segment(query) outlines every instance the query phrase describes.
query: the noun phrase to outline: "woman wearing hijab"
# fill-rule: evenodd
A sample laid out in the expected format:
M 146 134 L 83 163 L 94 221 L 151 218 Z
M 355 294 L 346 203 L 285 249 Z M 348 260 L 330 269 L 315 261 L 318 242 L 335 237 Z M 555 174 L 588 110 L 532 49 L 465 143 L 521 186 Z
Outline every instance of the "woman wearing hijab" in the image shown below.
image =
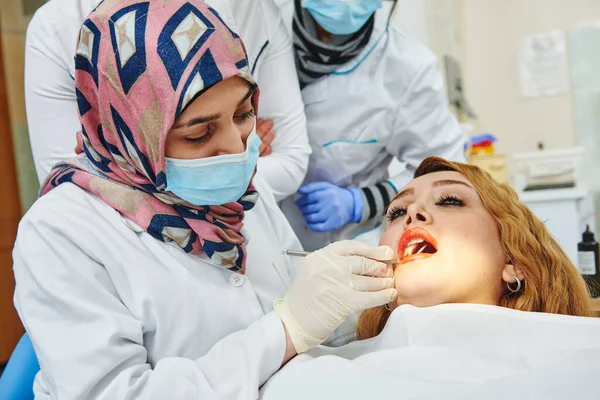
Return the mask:
M 247 50 L 249 65 L 253 77 L 261 87 L 261 105 L 257 123 L 257 132 L 263 142 L 258 163 L 261 176 L 269 185 L 278 201 L 292 194 L 299 188 L 306 173 L 310 151 L 306 130 L 306 120 L 298 83 L 291 41 L 274 0 L 207 0 L 206 2 L 218 12 L 225 23 L 241 37 Z M 48 0 L 38 9 L 28 25 L 25 49 L 25 96 L 29 137 L 38 178 L 41 184 L 56 163 L 75 157 L 75 134 L 79 129 L 74 79 L 75 67 L 73 56 L 76 49 L 78 31 L 88 14 L 97 7 L 101 0 Z
M 285 361 L 325 341 L 350 313 L 388 303 L 397 295 L 385 263 L 394 253 L 389 247 L 372 247 L 354 242 L 337 243 L 306 258 L 296 271 L 281 250 L 300 246 L 280 211 L 270 190 L 255 174 L 259 146 L 255 118 L 259 91 L 250 73 L 243 43 L 211 7 L 198 0 L 104 0 L 82 25 L 77 49 L 75 78 L 81 125 L 76 159 L 55 166 L 42 188 L 42 196 L 21 221 L 14 251 L 15 305 L 32 341 L 42 369 L 33 387 L 37 399 L 249 399 L 257 397 L 258 389 Z

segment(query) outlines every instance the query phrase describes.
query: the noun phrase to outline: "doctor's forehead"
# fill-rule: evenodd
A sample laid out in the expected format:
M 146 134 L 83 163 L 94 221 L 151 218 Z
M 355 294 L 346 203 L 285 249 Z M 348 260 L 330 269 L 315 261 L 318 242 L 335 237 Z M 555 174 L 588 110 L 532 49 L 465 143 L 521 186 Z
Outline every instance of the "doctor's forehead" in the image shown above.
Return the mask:
M 473 186 L 463 175 L 458 172 L 452 171 L 441 171 L 427 174 L 414 179 L 410 182 L 396 195 L 392 201 L 417 193 L 430 190 L 430 189 L 443 186 L 458 185 L 474 190 L 475 190 Z

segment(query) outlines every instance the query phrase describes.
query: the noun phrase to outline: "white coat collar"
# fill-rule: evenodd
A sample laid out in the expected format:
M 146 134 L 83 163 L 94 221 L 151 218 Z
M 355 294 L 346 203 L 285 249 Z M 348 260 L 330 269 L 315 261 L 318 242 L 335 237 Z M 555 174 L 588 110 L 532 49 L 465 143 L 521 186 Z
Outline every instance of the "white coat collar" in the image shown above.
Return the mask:
M 359 64 L 363 63 L 367 57 L 378 57 L 378 53 L 375 48 L 380 46 L 385 43 L 387 32 L 389 16 L 389 10 L 383 8 L 376 11 L 375 16 L 375 21 L 372 33 L 369 41 L 360 54 L 345 64 L 339 67 L 333 74 L 341 74 L 352 71 Z M 377 63 L 373 63 L 375 66 Z

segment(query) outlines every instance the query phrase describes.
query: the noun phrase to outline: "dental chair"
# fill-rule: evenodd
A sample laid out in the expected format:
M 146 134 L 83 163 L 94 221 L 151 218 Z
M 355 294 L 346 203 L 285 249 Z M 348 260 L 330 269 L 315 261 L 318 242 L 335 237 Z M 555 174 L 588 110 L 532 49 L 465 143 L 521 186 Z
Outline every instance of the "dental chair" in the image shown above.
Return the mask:
M 35 376 L 40 369 L 31 341 L 27 333 L 25 333 L 15 348 L 8 362 L 4 371 L 0 377 L 0 400 L 34 400 L 33 385 Z

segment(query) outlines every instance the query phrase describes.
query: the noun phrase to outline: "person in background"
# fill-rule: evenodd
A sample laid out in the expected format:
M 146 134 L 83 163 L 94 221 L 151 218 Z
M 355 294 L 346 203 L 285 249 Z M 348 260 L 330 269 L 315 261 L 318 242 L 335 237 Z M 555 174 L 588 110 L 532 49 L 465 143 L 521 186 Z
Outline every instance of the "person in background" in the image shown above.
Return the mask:
M 291 42 L 277 7 L 272 0 L 209 0 L 208 3 L 216 9 L 224 20 L 242 37 L 249 52 L 250 69 L 261 87 L 261 108 L 256 132 L 263 141 L 260 149 L 259 172 L 272 187 L 277 201 L 297 191 L 306 173 L 310 151 L 306 134 L 306 122 L 295 69 Z M 27 31 L 25 63 L 25 91 L 29 133 L 36 170 L 41 183 L 55 164 L 74 157 L 75 133 L 80 129 L 77 114 L 77 100 L 73 78 L 75 69 L 73 57 L 79 29 L 88 14 L 99 4 L 101 0 L 50 0 L 39 9 L 31 20 Z M 117 21 L 122 25 L 125 21 Z
M 253 78 L 242 41 L 207 4 L 199 0 L 104 0 L 83 24 L 77 45 L 74 74 L 81 128 L 77 136 L 77 157 L 56 165 L 42 186 L 42 195 L 21 221 L 13 253 L 16 284 L 14 303 L 32 341 L 41 369 L 34 386 L 36 399 L 256 399 L 259 387 L 288 360 L 337 335 L 348 314 L 395 300 L 391 268 L 382 262 L 393 257 L 393 249 L 348 241 L 334 244 L 305 258 L 297 269 L 281 250 L 300 246 L 263 177 L 255 174 L 260 141 L 256 133 L 255 113 L 259 103 L 259 90 Z
M 299 198 L 288 198 L 282 207 L 305 248 L 313 250 L 342 239 L 354 238 L 376 244 L 384 230 L 383 217 L 385 208 L 400 188 L 407 184 L 419 163 L 428 156 L 440 156 L 450 160 L 463 161 L 464 138 L 458 122 L 448 108 L 442 77 L 438 70 L 436 57 L 424 46 L 408 38 L 389 23 L 389 13 L 383 9 L 381 0 L 293 0 L 295 9 L 292 25 L 295 57 L 307 118 L 308 132 L 312 153 L 304 185 L 299 190 Z M 405 165 L 405 170 L 394 176 L 389 176 L 388 169 L 394 156 Z M 288 5 L 280 4 L 283 11 Z

